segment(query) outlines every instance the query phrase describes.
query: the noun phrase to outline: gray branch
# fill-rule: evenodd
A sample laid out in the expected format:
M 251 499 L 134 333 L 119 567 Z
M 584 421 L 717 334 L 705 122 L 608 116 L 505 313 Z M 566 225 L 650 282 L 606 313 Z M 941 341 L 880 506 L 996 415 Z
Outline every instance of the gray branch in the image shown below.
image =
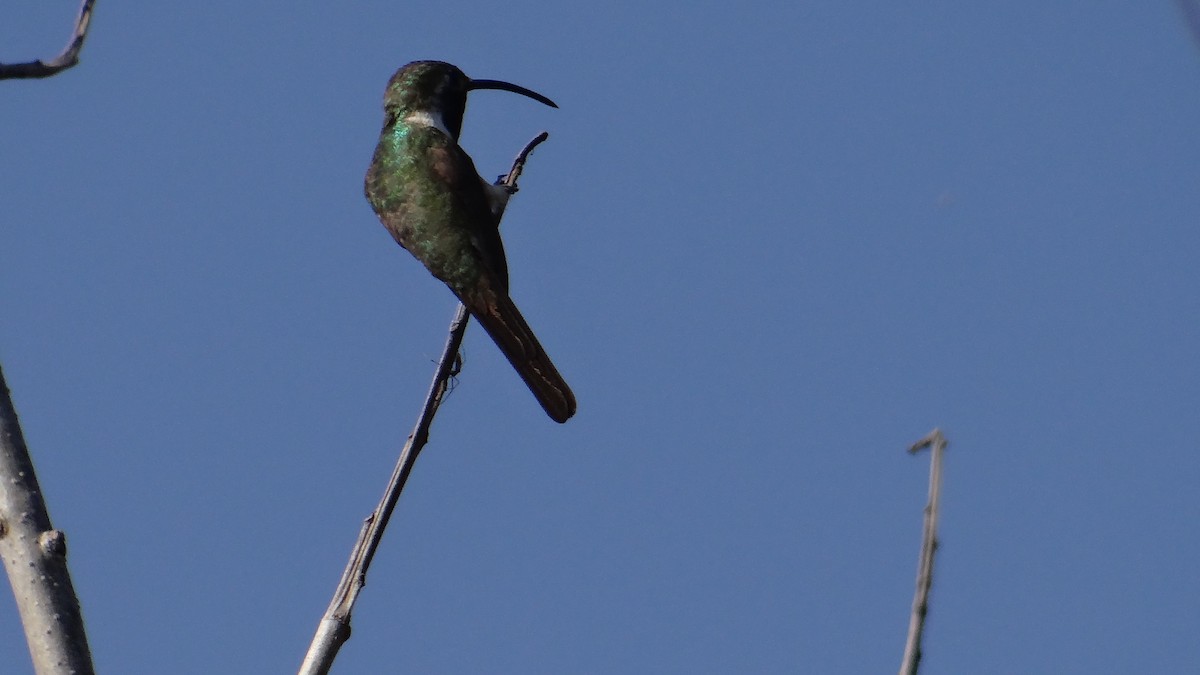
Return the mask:
M 73 588 L 66 561 L 66 540 L 63 532 L 53 529 L 3 374 L 0 369 L 0 552 L 12 587 L 37 675 L 89 675 L 94 672 L 79 604 Z
M 450 378 L 457 374 L 461 363 L 458 352 L 470 317 L 465 306 L 460 304 L 450 326 L 448 338 L 418 419 L 402 450 L 379 505 L 365 521 L 330 604 L 322 618 L 299 671 L 300 675 L 327 675 L 342 645 L 349 639 L 351 632 L 351 613 L 358 596 L 366 582 L 366 573 L 419 453 L 428 440 L 430 425 L 449 387 Z M 543 132 L 527 144 L 515 160 L 509 173 L 497 180 L 497 185 L 505 185 L 515 190 L 529 153 L 549 136 Z
M 929 595 L 932 583 L 934 556 L 938 546 L 937 535 L 937 524 L 941 477 L 941 466 L 944 451 L 948 444 L 940 430 L 935 428 L 932 432 L 912 445 L 908 451 L 914 454 L 926 448 L 932 448 L 932 455 L 928 503 L 924 511 L 924 527 L 916 581 L 916 589 L 913 602 L 909 628 L 902 664 L 899 671 L 900 675 L 916 675 L 922 655 L 921 647 L 925 618 L 928 611 Z
M 44 78 L 52 76 L 77 64 L 79 60 L 78 56 L 87 34 L 95 0 L 83 0 L 74 28 L 71 39 L 60 54 L 48 62 L 40 60 L 31 62 L 12 64 L 0 64 L 0 79 Z

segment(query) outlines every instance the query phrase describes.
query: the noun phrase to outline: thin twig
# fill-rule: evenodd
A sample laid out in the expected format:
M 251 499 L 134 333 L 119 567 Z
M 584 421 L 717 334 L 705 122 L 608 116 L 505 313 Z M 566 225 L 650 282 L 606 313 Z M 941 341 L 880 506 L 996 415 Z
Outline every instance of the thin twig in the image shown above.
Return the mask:
M 548 132 L 543 131 L 529 142 L 516 157 L 508 174 L 499 177 L 495 184 L 508 186 L 514 189 L 517 187 L 517 182 L 524 169 L 525 164 L 532 150 L 549 138 Z
M 925 618 L 928 611 L 928 599 L 932 583 L 934 556 L 938 545 L 937 536 L 937 523 L 943 453 L 948 444 L 940 429 L 936 428 L 927 435 L 909 447 L 908 452 L 914 454 L 926 448 L 932 447 L 932 455 L 928 503 L 924 512 L 924 525 L 911 618 L 902 664 L 899 671 L 900 675 L 916 675 L 922 655 L 921 646 Z
M 39 675 L 67 673 L 86 675 L 94 672 L 80 608 L 67 567 L 65 535 L 52 527 L 48 512 L 3 374 L 0 369 L 0 552 L 11 583 L 35 669 Z
M 95 0 L 83 0 L 74 28 L 71 39 L 60 54 L 48 62 L 38 60 L 31 62 L 12 64 L 0 64 L 0 79 L 37 78 L 44 78 L 52 76 L 77 64 L 79 60 L 78 56 L 87 34 Z
M 457 371 L 459 363 L 458 352 L 470 317 L 465 306 L 460 304 L 450 325 L 448 337 L 420 415 L 401 453 L 380 503 L 364 523 L 332 600 L 322 619 L 299 671 L 300 675 L 326 675 L 341 646 L 349 639 L 351 631 L 351 613 L 358 596 L 366 582 L 366 573 L 418 455 L 428 439 L 432 421 L 447 391 L 449 380 Z M 506 185 L 514 191 L 527 158 L 534 148 L 548 138 L 548 133 L 542 132 L 525 146 L 515 159 L 509 173 L 497 180 L 497 185 Z

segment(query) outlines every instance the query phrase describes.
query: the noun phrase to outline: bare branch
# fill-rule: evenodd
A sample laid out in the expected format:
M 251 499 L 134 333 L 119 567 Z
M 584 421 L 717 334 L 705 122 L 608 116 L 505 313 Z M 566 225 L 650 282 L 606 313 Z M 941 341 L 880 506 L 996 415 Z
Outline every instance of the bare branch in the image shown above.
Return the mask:
M 77 64 L 79 60 L 78 56 L 87 34 L 95 0 L 83 0 L 74 28 L 71 39 L 60 54 L 48 62 L 40 60 L 15 64 L 0 64 L 0 79 L 44 78 L 52 76 Z
M 910 455 L 932 446 L 932 455 L 928 503 L 924 511 L 924 524 L 921 550 L 919 558 L 916 586 L 905 649 L 899 675 L 916 675 L 922 655 L 921 646 L 925 618 L 928 611 L 928 600 L 932 582 L 934 556 L 938 545 L 937 536 L 937 523 L 943 453 L 948 444 L 940 430 L 936 428 L 931 432 L 908 448 Z
M 366 573 L 419 453 L 428 440 L 430 425 L 447 391 L 450 378 L 457 373 L 462 364 L 458 353 L 470 316 L 461 303 L 449 327 L 449 334 L 418 420 L 403 449 L 379 505 L 365 521 L 332 600 L 320 623 L 299 671 L 300 675 L 324 675 L 328 673 L 340 648 L 350 638 L 352 610 L 359 594 L 366 583 Z M 527 158 L 533 149 L 548 138 L 548 133 L 542 132 L 525 146 L 515 159 L 509 173 L 497 179 L 497 185 L 506 185 L 514 191 Z
M 0 369 L 0 550 L 15 597 L 36 672 L 40 675 L 87 675 L 94 672 L 79 605 L 66 564 L 66 541 L 63 532 L 53 529 L 3 373 Z

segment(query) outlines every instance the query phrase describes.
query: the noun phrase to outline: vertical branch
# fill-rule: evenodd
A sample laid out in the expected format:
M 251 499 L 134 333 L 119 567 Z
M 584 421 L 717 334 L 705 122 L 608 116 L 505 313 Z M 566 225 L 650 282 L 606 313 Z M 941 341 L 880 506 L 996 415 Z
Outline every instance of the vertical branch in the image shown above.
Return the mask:
M 71 39 L 60 54 L 48 62 L 40 60 L 15 64 L 0 64 L 0 79 L 37 78 L 44 78 L 52 76 L 77 64 L 79 60 L 78 56 L 85 40 L 90 22 L 95 0 L 83 0 L 74 27 Z
M 67 567 L 65 534 L 53 529 L 2 370 L 0 370 L 0 551 L 14 594 L 35 669 L 39 675 L 64 674 L 87 675 L 94 672 L 79 605 Z
M 460 304 L 450 327 L 449 334 L 428 393 L 415 426 L 402 450 L 379 505 L 365 521 L 331 602 L 321 620 L 299 671 L 300 675 L 324 675 L 328 673 L 340 648 L 350 638 L 352 610 L 359 594 L 366 583 L 366 573 L 419 453 L 428 440 L 430 426 L 448 388 L 450 378 L 457 374 L 460 363 L 458 352 L 470 317 L 465 307 Z M 548 133 L 543 132 L 527 144 L 514 161 L 509 173 L 496 182 L 516 191 L 517 181 L 532 150 L 548 138 Z
M 924 523 L 921 550 L 919 558 L 916 586 L 905 649 L 899 673 L 903 675 L 916 675 L 922 655 L 921 646 L 925 618 L 928 611 L 928 600 L 932 583 L 934 556 L 938 546 L 937 535 L 937 524 L 941 477 L 941 467 L 944 451 L 948 444 L 940 430 L 936 428 L 926 436 L 916 442 L 908 449 L 909 453 L 914 454 L 926 448 L 932 448 L 932 454 L 928 503 L 924 511 Z

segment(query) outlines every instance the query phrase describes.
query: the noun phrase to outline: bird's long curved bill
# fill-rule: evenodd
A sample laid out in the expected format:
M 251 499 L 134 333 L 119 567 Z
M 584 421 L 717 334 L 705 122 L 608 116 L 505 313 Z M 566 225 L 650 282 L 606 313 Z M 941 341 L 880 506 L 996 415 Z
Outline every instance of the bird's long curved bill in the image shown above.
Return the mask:
M 558 108 L 557 104 L 547 97 L 525 88 L 505 81 L 481 79 L 473 79 L 467 87 L 468 91 L 472 90 L 485 89 L 502 90 L 523 95 L 538 101 L 551 107 Z

